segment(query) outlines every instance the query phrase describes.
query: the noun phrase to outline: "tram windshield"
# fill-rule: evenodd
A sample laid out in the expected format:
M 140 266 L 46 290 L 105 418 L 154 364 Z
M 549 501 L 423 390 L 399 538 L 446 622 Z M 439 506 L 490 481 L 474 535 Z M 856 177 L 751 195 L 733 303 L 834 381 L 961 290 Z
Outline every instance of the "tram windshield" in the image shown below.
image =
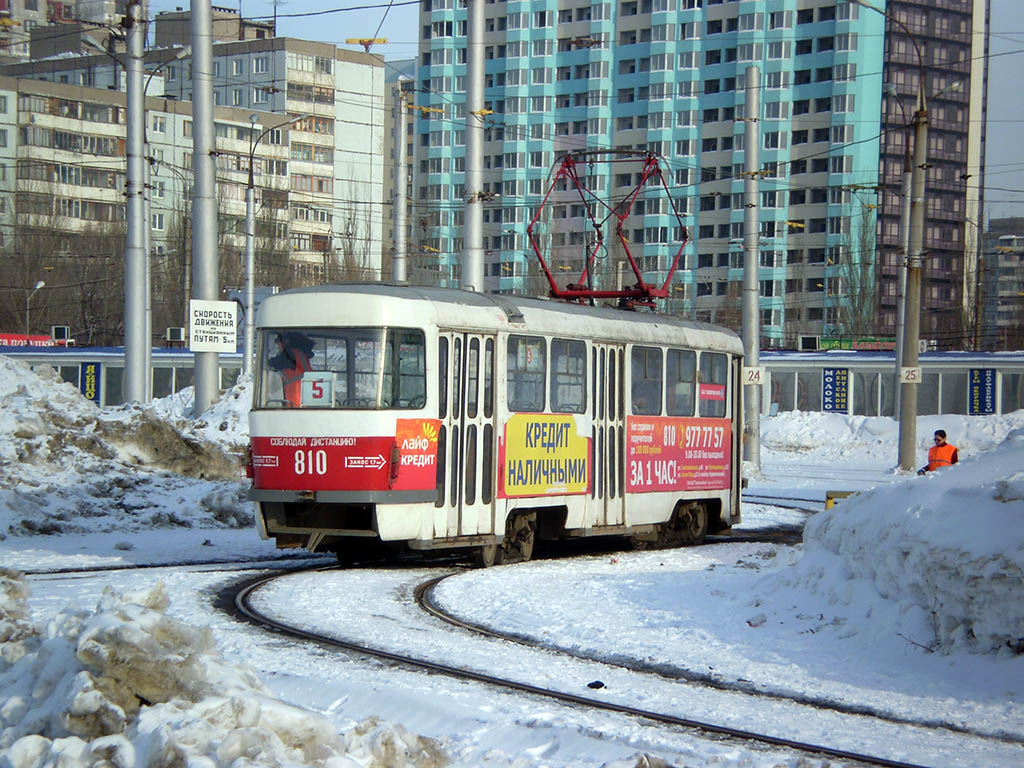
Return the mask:
M 306 328 L 262 329 L 258 354 L 254 408 L 418 409 L 424 406 L 426 393 L 424 333 L 420 330 L 405 328 Z

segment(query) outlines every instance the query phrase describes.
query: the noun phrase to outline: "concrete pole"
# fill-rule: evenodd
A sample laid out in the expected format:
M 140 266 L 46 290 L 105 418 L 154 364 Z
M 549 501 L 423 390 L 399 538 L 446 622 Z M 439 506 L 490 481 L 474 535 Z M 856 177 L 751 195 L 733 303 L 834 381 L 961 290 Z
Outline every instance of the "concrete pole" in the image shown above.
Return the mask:
M 219 299 L 219 286 L 217 246 L 218 234 L 214 143 L 214 102 L 212 84 L 212 13 L 210 0 L 191 0 L 192 79 L 193 101 L 193 145 L 194 185 L 192 213 L 193 217 L 192 243 L 193 247 L 193 299 L 211 301 Z M 197 416 L 207 410 L 219 396 L 219 355 L 213 352 L 195 352 L 194 357 L 194 397 L 193 415 Z
M 465 127 L 466 131 L 464 231 L 461 272 L 461 288 L 468 290 L 484 292 L 483 213 L 483 147 L 484 121 L 482 113 L 484 106 L 484 30 L 485 0 L 467 0 L 467 71 Z
M 759 363 L 760 330 L 758 269 L 759 265 L 759 153 L 760 137 L 759 112 L 761 80 L 759 67 L 750 66 L 745 73 L 744 207 L 744 247 L 742 301 L 742 324 L 745 367 L 757 367 Z M 744 419 L 743 430 L 744 459 L 761 469 L 759 430 L 762 389 L 760 384 L 743 386 Z
M 914 470 L 916 463 L 916 435 L 917 399 L 920 371 L 918 366 L 921 308 L 921 293 L 922 263 L 926 206 L 925 195 L 928 123 L 924 77 L 919 80 L 918 109 L 914 119 L 915 129 L 912 175 L 912 183 L 906 299 L 906 311 L 903 346 L 899 419 L 899 468 L 905 471 Z
M 392 277 L 395 282 L 406 282 L 408 257 L 407 250 L 407 209 L 408 157 L 407 138 L 409 111 L 406 101 L 407 96 L 403 86 L 406 79 L 400 77 L 395 107 L 394 184 L 393 207 L 394 241 L 393 248 Z
M 124 312 L 124 345 L 125 349 L 124 396 L 126 402 L 143 402 L 147 400 L 146 379 L 146 297 L 145 208 L 144 103 L 143 61 L 144 45 L 144 31 L 140 2 L 134 0 L 127 6 L 126 107 L 126 218 Z

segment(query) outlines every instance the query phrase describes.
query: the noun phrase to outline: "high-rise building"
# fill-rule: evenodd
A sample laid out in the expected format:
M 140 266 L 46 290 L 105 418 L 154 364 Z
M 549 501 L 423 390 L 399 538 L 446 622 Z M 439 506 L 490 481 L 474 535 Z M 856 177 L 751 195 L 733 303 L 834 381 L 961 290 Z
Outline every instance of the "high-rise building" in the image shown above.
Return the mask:
M 656 152 L 663 160 L 671 194 L 690 236 L 667 310 L 701 319 L 738 325 L 742 256 L 745 128 L 747 118 L 758 119 L 761 319 L 766 345 L 793 346 L 801 335 L 867 335 L 877 331 L 880 305 L 886 310 L 896 256 L 881 248 L 902 205 L 900 179 L 883 160 L 896 153 L 914 109 L 915 81 L 907 76 L 904 61 L 918 62 L 887 31 L 887 16 L 847 0 L 635 0 L 612 2 L 536 0 L 485 4 L 486 109 L 484 243 L 488 291 L 538 291 L 524 230 L 542 200 L 551 166 L 567 149 L 613 149 Z M 465 154 L 466 10 L 451 0 L 431 0 L 420 5 L 419 104 L 446 110 L 418 120 L 416 195 L 426 223 L 423 242 L 443 254 L 446 280 L 458 284 Z M 947 22 L 929 8 L 923 28 L 916 15 L 906 27 L 923 47 L 921 63 L 939 111 L 931 145 L 957 151 L 962 174 L 980 166 L 982 86 L 980 72 L 986 0 L 946 0 Z M 683 235 L 663 195 L 647 187 L 623 228 L 648 281 L 661 284 Z M 538 231 L 551 263 L 573 277 L 582 264 L 590 236 L 579 200 L 557 189 Z M 968 188 L 938 181 L 928 178 L 960 215 L 958 226 L 929 201 L 928 248 L 935 247 L 948 225 L 960 228 L 959 261 L 943 272 L 945 283 L 964 285 L 964 217 L 968 215 Z M 613 204 L 629 191 L 637 175 L 596 165 L 587 171 L 591 188 Z M 760 69 L 760 114 L 745 115 L 745 75 L 752 64 Z M 623 255 L 612 248 L 599 255 L 600 280 L 616 281 Z M 888 2 L 888 12 L 908 16 L 931 2 Z M 952 32 L 959 48 L 934 45 L 944 22 Z M 942 268 L 937 261 L 926 273 L 928 297 Z M 890 76 L 898 96 L 883 102 Z M 902 102 L 908 121 L 899 121 L 898 103 Z
M 900 187 L 918 90 L 923 87 L 928 109 L 928 166 L 926 170 L 926 207 L 921 334 L 944 348 L 974 347 L 975 314 L 981 277 L 978 267 L 982 244 L 981 226 L 983 198 L 989 4 L 990 0 L 889 0 L 886 6 L 885 80 L 881 172 L 884 192 L 879 198 L 879 271 L 878 284 L 879 330 L 893 334 L 896 325 L 897 269 L 901 245 L 899 223 L 903 204 Z

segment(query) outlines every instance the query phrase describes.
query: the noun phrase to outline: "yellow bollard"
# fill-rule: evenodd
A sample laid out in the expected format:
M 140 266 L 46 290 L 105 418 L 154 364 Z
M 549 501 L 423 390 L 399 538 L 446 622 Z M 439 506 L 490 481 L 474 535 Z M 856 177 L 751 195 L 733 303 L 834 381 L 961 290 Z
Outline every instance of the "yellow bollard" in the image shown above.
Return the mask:
M 826 510 L 833 508 L 835 504 L 836 500 L 846 498 L 856 494 L 856 491 L 826 491 L 825 506 Z

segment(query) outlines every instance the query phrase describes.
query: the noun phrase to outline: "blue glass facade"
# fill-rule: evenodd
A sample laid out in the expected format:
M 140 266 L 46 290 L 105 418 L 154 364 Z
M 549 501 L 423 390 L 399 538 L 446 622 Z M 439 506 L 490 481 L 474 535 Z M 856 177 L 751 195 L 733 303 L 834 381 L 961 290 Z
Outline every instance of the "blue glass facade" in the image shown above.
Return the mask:
M 871 300 L 879 166 L 884 17 L 847 2 L 823 3 L 819 0 L 646 0 L 612 3 L 542 0 L 539 2 L 486 2 L 486 91 L 485 194 L 485 272 L 489 291 L 544 293 L 524 231 L 547 189 L 552 163 L 565 150 L 614 148 L 657 152 L 690 238 L 667 310 L 701 319 L 738 324 L 742 253 L 745 72 L 753 64 L 761 69 L 760 155 L 761 301 L 764 334 L 773 344 L 799 333 L 824 334 L 854 322 Z M 422 5 L 417 104 L 445 109 L 443 116 L 417 119 L 417 188 L 420 244 L 438 251 L 443 282 L 457 286 L 463 203 L 466 11 L 452 0 L 433 0 Z M 660 188 L 648 186 L 626 223 L 627 238 L 649 281 L 661 284 L 682 235 Z M 556 190 L 537 228 L 557 276 L 577 277 L 590 239 L 579 198 Z M 640 166 L 596 164 L 586 172 L 595 194 L 614 204 L 630 191 Z M 614 285 L 623 255 L 608 230 L 596 269 L 599 285 Z

